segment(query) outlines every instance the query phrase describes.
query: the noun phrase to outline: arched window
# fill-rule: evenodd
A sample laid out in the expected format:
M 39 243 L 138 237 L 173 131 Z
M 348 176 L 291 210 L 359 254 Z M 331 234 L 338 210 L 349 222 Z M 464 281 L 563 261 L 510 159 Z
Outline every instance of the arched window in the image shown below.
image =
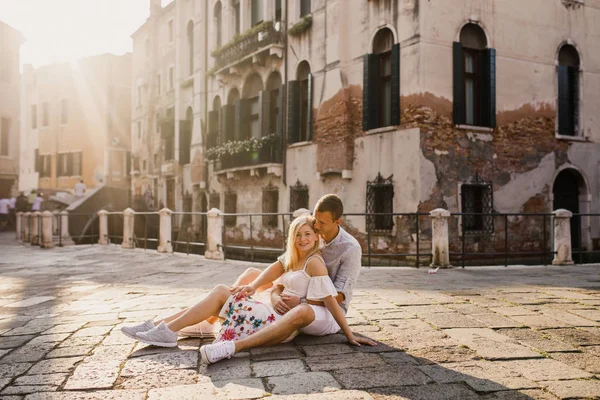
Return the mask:
M 496 82 L 495 49 L 489 48 L 485 33 L 479 25 L 472 23 L 464 25 L 460 33 L 460 41 L 453 44 L 453 83 L 454 101 L 453 108 L 454 124 L 459 125 L 470 125 L 494 128 L 496 124 L 496 106 L 495 93 Z
M 303 61 L 298 65 L 296 81 L 289 81 L 288 130 L 288 143 L 294 143 L 308 141 L 312 140 L 312 76 L 310 67 L 307 61 Z
M 214 147 L 219 144 L 220 144 L 221 140 L 221 101 L 219 96 L 216 96 L 213 100 L 212 110 L 208 114 L 208 130 L 207 143 L 206 145 L 207 149 Z
M 179 138 L 179 163 L 183 165 L 190 163 L 191 149 L 191 143 L 193 123 L 193 111 L 191 107 L 188 107 L 186 111 L 186 120 L 180 121 Z
M 237 88 L 232 88 L 228 94 L 227 99 L 227 104 L 221 108 L 221 136 L 224 143 L 230 141 L 236 140 L 236 134 L 239 124 L 236 124 L 237 118 L 236 108 L 239 107 L 240 94 Z
M 263 84 L 259 74 L 252 74 L 247 79 L 243 91 L 243 97 L 245 101 L 241 104 L 242 110 L 241 109 L 240 140 L 244 140 L 250 136 L 256 138 L 262 137 L 261 116 L 261 103 L 260 94 L 263 89 Z M 246 120 L 248 124 L 244 123 Z
M 222 6 L 220 1 L 217 1 L 214 8 L 215 30 L 216 30 L 215 34 L 216 40 L 216 48 L 220 47 L 222 44 Z
M 372 53 L 366 55 L 364 61 L 363 110 L 363 129 L 367 130 L 396 125 L 400 124 L 400 112 L 399 108 L 400 92 L 400 78 L 399 57 L 400 49 L 399 44 L 394 44 L 394 36 L 391 30 L 386 27 L 377 32 L 373 41 Z
M 560 135 L 573 136 L 577 135 L 579 130 L 579 80 L 580 58 L 575 46 L 565 45 L 560 48 L 558 56 L 558 69 L 557 73 L 558 79 L 558 132 Z
M 194 25 L 192 21 L 189 21 L 189 22 L 187 26 L 187 42 L 188 46 L 189 68 L 189 72 L 188 76 L 189 76 L 193 75 L 194 69 Z

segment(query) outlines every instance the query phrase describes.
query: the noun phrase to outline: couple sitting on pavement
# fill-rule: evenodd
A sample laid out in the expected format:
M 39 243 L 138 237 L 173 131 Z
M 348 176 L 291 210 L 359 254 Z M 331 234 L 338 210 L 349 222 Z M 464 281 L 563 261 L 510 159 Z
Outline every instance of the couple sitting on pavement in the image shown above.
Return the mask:
M 340 226 L 343 205 L 338 196 L 330 194 L 322 197 L 316 204 L 313 217 L 308 214 L 297 217 L 289 227 L 287 250 L 278 260 L 263 271 L 253 268 L 246 270 L 237 280 L 233 286 L 217 285 L 205 298 L 195 305 L 157 322 L 149 320 L 139 325 L 121 328 L 124 334 L 141 342 L 158 346 L 173 347 L 177 345 L 178 331 L 202 321 L 216 322 L 218 317 L 223 323 L 214 343 L 200 347 L 202 359 L 209 364 L 232 356 L 237 352 L 257 347 L 279 344 L 292 340 L 299 332 L 316 336 L 321 336 L 336 333 L 341 329 L 351 344 L 358 346 L 362 344 L 375 345 L 372 340 L 354 336 L 348 325 L 345 317 L 361 267 L 361 249 L 359 243 Z M 269 288 L 274 284 L 271 294 L 272 306 L 253 299 L 251 295 Z M 325 243 L 321 247 L 321 237 Z

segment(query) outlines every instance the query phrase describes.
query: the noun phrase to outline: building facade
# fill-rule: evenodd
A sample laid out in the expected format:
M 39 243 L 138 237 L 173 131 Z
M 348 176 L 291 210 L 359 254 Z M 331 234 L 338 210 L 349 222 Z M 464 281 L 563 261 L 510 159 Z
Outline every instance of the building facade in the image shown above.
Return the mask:
M 0 198 L 8 198 L 16 195 L 18 183 L 19 163 L 20 123 L 20 74 L 19 70 L 20 62 L 19 52 L 21 45 L 25 42 L 25 38 L 15 29 L 0 21 L 0 51 L 2 55 L 0 59 Z
M 149 173 L 141 185 L 158 182 L 157 198 L 177 210 L 186 210 L 184 197 L 193 195 L 186 208 L 201 211 L 214 207 L 230 213 L 287 212 L 312 206 L 323 193 L 337 193 L 344 201 L 347 213 L 425 212 L 441 207 L 455 213 L 530 213 L 565 208 L 577 213 L 600 212 L 598 173 L 600 128 L 594 111 L 600 101 L 600 61 L 593 49 L 600 33 L 597 0 L 537 0 L 528 2 L 481 0 L 426 1 L 422 0 L 213 0 L 205 2 L 176 0 L 163 10 L 154 2 L 155 15 L 134 36 L 134 60 L 150 47 L 164 69 L 150 72 L 140 86 L 153 87 L 174 75 L 173 92 L 159 95 L 174 111 L 161 119 L 162 111 L 149 110 L 142 121 L 160 142 L 144 143 L 165 156 L 146 155 L 148 166 L 154 158 L 158 177 Z M 417 232 L 400 216 L 380 216 L 369 219 L 360 216 L 346 218 L 347 225 L 359 239 L 370 228 L 379 249 L 406 250 Z M 254 219 L 252 238 L 246 221 L 225 220 L 232 238 L 267 243 L 284 222 L 268 217 Z M 494 237 L 500 227 L 491 216 L 462 216 L 454 232 Z M 573 220 L 579 247 L 589 248 L 600 236 L 599 222 L 584 216 Z M 514 217 L 507 229 L 527 247 L 531 236 L 539 236 L 542 227 Z M 169 122 L 169 127 L 151 123 L 153 117 Z M 155 22 L 154 36 L 144 33 Z M 172 38 L 173 45 L 161 45 Z M 167 197 L 174 186 L 175 196 Z
M 23 95 L 21 116 L 23 116 L 19 189 L 25 191 L 36 189 L 46 189 L 72 191 L 77 183 L 82 179 L 89 189 L 103 184 L 120 187 L 129 188 L 130 139 L 129 124 L 131 112 L 131 53 L 120 56 L 105 54 L 85 58 L 72 63 L 53 64 L 35 69 L 25 64 L 22 77 Z

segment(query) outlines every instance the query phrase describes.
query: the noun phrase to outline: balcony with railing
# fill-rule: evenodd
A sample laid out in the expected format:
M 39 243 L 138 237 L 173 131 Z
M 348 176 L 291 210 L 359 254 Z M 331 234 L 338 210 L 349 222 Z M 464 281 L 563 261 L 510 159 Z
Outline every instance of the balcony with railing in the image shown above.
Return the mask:
M 281 141 L 279 137 L 275 136 L 273 140 L 265 144 L 259 150 L 251 150 L 241 151 L 234 154 L 223 154 L 214 161 L 214 170 L 217 174 L 234 173 L 237 171 L 265 169 L 267 173 L 272 173 L 280 177 L 282 170 L 282 154 Z
M 267 21 L 253 27 L 241 35 L 235 38 L 221 47 L 213 51 L 212 55 L 215 59 L 215 64 L 212 73 L 221 73 L 238 64 L 252 58 L 262 56 L 268 52 L 268 55 L 277 55 L 282 58 L 283 42 L 283 35 L 276 27 L 272 21 Z

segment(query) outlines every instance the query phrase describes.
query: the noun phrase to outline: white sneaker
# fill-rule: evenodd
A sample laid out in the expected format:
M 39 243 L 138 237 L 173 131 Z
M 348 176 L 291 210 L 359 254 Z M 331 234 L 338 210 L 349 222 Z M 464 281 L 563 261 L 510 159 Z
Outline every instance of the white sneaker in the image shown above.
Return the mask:
M 136 333 L 145 332 L 156 327 L 152 321 L 153 320 L 147 320 L 140 324 L 132 326 L 125 326 L 121 327 L 121 332 L 128 337 L 132 339 L 137 340 Z
M 177 333 L 170 330 L 167 326 L 163 320 L 158 326 L 145 332 L 140 332 L 136 334 L 136 339 L 144 343 L 156 346 L 165 347 L 177 347 Z
M 215 343 L 201 346 L 200 351 L 202 359 L 205 363 L 209 364 L 214 363 L 223 359 L 227 358 L 231 358 L 235 353 L 235 345 L 234 341 L 222 341 Z

